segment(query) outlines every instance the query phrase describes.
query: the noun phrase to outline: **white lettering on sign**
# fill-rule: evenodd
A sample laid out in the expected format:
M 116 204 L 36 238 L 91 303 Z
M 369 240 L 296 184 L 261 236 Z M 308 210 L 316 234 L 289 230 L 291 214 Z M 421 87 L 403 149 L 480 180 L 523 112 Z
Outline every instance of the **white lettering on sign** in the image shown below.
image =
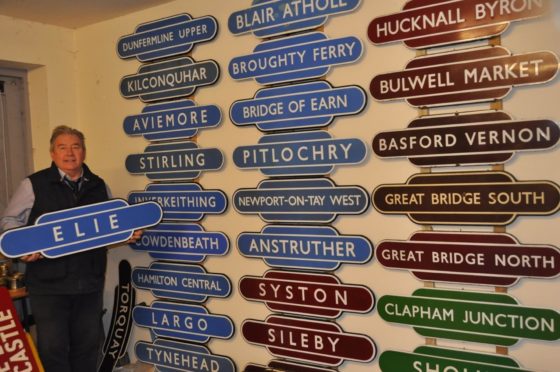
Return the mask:
M 456 86 L 451 76 L 451 72 L 437 72 L 420 75 L 415 75 L 403 77 L 399 77 L 380 81 L 380 94 L 406 92 L 420 90 L 424 90 L 435 89 L 445 87 Z
M 175 114 L 171 113 L 151 115 L 145 115 L 134 118 L 133 130 L 134 132 L 159 129 L 171 129 L 177 127 L 181 127 L 199 124 L 200 123 L 208 123 L 208 117 L 207 119 L 208 109 L 202 109 L 198 111 L 190 111 L 189 113 L 183 112 L 179 112 Z
M 355 41 L 350 43 L 343 43 L 335 45 L 330 45 L 318 47 L 313 48 L 312 52 L 313 60 L 314 62 L 321 61 L 326 61 L 343 57 L 349 57 L 353 55 L 353 51 L 357 43 Z
M 385 306 L 385 310 L 387 314 L 402 317 L 416 318 L 433 320 L 446 321 L 448 320 L 452 322 L 454 321 L 455 314 L 453 309 L 416 305 L 398 304 L 389 302 Z
M 152 46 L 155 45 L 171 42 L 174 40 L 174 33 L 170 31 L 168 32 L 151 36 L 128 41 L 122 44 L 122 50 L 125 52 Z
M 206 163 L 205 154 L 201 152 L 195 153 L 177 153 L 169 152 L 169 153 L 154 155 L 144 154 L 139 157 L 139 166 L 140 170 L 158 170 L 184 168 L 192 167 L 196 166 L 200 167 L 204 167 Z
M 339 241 L 306 240 L 294 238 L 262 238 L 260 239 L 251 239 L 249 246 L 249 253 L 261 253 L 289 255 L 291 257 L 298 257 L 313 256 L 343 258 L 356 257 L 355 248 L 355 244 L 351 242 Z
M 192 208 L 216 208 L 217 204 L 216 196 L 178 195 L 176 196 L 164 196 L 150 195 L 149 193 L 136 196 L 133 196 L 131 201 L 135 204 L 148 201 L 152 201 L 156 202 L 162 206 L 162 208 L 175 208 L 179 209 Z
M 33 366 L 26 352 L 25 345 L 20 333 L 16 327 L 16 320 L 10 308 L 5 310 L 0 312 L 0 358 L 3 362 L 0 365 L 0 372 L 12 372 L 16 371 L 23 372 L 33 372 Z
M 315 351 L 321 351 L 325 353 L 336 353 L 336 347 L 341 338 L 333 336 L 326 336 L 319 334 L 314 334 L 289 330 L 270 328 L 267 333 L 268 335 L 268 342 L 275 345 L 280 345 L 298 349 L 307 349 Z
M 231 65 L 232 71 L 234 75 L 252 73 L 256 71 L 266 71 L 272 69 L 280 68 L 304 63 L 306 51 L 302 50 L 303 51 L 298 51 L 282 53 L 265 57 L 258 57 L 245 61 L 233 62 Z
M 267 300 L 271 294 L 275 300 L 286 301 L 297 304 L 324 304 L 327 300 L 331 300 L 338 306 L 348 306 L 348 291 L 345 289 L 331 288 L 332 287 L 316 288 L 312 289 L 302 283 L 303 284 L 288 284 L 284 283 L 276 284 L 272 282 L 262 282 L 258 284 L 259 291 L 258 295 L 266 300 Z
M 507 254 L 495 254 L 494 259 L 494 263 L 496 267 L 526 268 L 541 269 L 554 269 L 556 268 L 554 256 L 527 255 Z
M 171 248 L 175 248 L 179 250 L 186 250 L 190 249 L 203 250 L 219 250 L 219 240 L 217 237 L 195 236 L 169 236 L 149 234 L 143 234 L 140 240 L 136 244 L 140 246 L 144 246 L 157 247 L 161 249 Z
M 394 35 L 404 33 L 409 33 L 418 32 L 427 29 L 436 29 L 439 27 L 464 23 L 466 19 L 462 17 L 461 9 L 453 9 L 455 10 L 450 9 L 446 11 L 440 11 L 428 13 L 406 18 L 398 19 L 377 24 L 376 30 L 377 38 L 386 37 L 390 35 Z
M 301 145 L 297 148 L 285 147 L 284 148 L 264 147 L 249 149 L 243 149 L 242 154 L 242 164 L 275 164 L 288 163 L 293 161 L 308 162 L 328 161 L 345 160 L 349 160 L 349 153 L 353 143 L 321 143 L 312 145 Z
M 465 310 L 464 316 L 462 323 L 488 326 L 511 329 L 537 331 L 554 333 L 556 330 L 555 322 L 554 318 L 546 318 L 513 314 L 497 313 L 477 311 Z
M 512 205 L 510 204 L 519 205 L 546 205 L 545 196 L 545 192 L 525 191 L 520 191 L 518 192 L 490 192 L 488 195 L 489 200 L 488 203 L 490 205 Z
M 165 89 L 174 88 L 179 85 L 182 86 L 187 86 L 202 80 L 206 80 L 208 76 L 206 67 L 202 66 L 195 68 L 185 68 L 181 70 L 167 72 L 163 74 L 150 76 L 143 76 L 141 75 L 133 77 L 127 80 L 126 91 L 128 95 L 137 94 L 142 94 L 143 92 L 156 90 L 156 91 Z
M 179 330 L 185 328 L 189 330 L 193 330 L 203 332 L 207 330 L 208 326 L 206 319 L 202 318 L 195 319 L 191 316 L 186 315 L 182 314 L 170 313 L 161 313 L 153 311 L 151 313 L 151 326 L 156 327 L 161 327 L 169 329 L 174 328 Z
M 423 256 L 425 252 L 423 251 L 417 251 L 401 249 L 397 250 L 383 249 L 381 255 L 385 260 L 389 260 L 403 262 L 422 262 Z
M 492 66 L 484 66 L 480 68 L 465 69 L 464 74 L 464 82 L 466 85 L 471 84 L 476 84 L 506 80 L 536 77 L 540 76 L 540 66 L 545 61 L 541 59 L 527 61 L 501 64 L 497 64 Z
M 121 285 L 119 289 L 119 306 L 117 310 L 117 316 L 115 320 L 115 326 L 112 341 L 107 352 L 114 359 L 112 360 L 117 360 L 119 355 L 120 349 L 126 335 L 126 326 L 129 320 L 128 315 L 129 311 L 130 297 L 130 283 L 125 285 Z
M 451 148 L 457 143 L 457 139 L 455 135 L 451 134 L 440 135 L 438 134 L 432 134 L 434 135 L 410 136 L 402 137 L 398 139 L 392 138 L 389 139 L 381 138 L 378 143 L 379 151 L 402 150 L 412 150 L 418 148 L 424 149 Z
M 487 18 L 494 18 L 500 16 L 517 13 L 521 13 L 532 10 L 535 8 L 543 8 L 543 0 L 496 0 L 492 1 L 488 1 L 484 3 L 475 4 L 475 19 L 479 20 Z
M 151 346 L 147 346 L 146 349 L 149 361 L 157 365 L 167 365 L 171 364 L 175 367 L 180 370 L 206 371 L 209 372 L 220 372 L 220 367 L 219 362 L 201 353 L 193 353 L 183 352 L 170 348 L 156 348 Z
M 389 205 L 420 205 L 423 203 L 423 199 L 426 193 L 388 193 L 385 197 L 385 203 Z
M 55 242 L 62 243 L 69 237 L 76 240 L 80 240 L 95 237 L 100 233 L 99 220 L 106 219 L 106 224 L 112 230 L 119 230 L 118 214 L 111 214 L 106 216 L 101 215 L 88 220 L 82 219 L 78 222 L 71 223 L 71 229 L 67 226 L 59 225 L 52 227 L 52 233 Z

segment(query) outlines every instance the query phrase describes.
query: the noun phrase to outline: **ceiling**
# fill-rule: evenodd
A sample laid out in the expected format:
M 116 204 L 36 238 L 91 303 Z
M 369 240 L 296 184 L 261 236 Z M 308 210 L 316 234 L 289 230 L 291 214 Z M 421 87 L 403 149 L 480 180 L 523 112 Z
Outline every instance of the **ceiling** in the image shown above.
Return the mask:
M 152 7 L 173 1 L 174 0 L 0 0 L 0 14 L 11 17 L 73 29 L 78 28 Z

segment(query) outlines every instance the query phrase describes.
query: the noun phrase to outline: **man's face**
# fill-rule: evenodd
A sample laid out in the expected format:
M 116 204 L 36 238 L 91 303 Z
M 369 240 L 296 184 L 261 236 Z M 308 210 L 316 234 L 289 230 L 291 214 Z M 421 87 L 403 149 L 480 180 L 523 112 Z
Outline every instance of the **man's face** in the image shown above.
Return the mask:
M 70 134 L 63 134 L 56 137 L 54 144 L 54 148 L 51 152 L 51 157 L 56 166 L 69 176 L 72 178 L 78 177 L 81 173 L 82 165 L 85 159 L 85 150 L 78 136 Z

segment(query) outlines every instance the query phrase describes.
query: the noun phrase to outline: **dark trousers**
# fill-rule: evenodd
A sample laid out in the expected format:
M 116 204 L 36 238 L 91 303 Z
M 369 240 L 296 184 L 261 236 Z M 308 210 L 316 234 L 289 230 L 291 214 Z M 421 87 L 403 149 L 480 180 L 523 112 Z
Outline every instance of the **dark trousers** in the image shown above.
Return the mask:
M 37 345 L 40 358 L 46 372 L 96 372 L 98 358 L 100 351 L 101 341 L 103 337 L 102 321 L 103 291 L 93 293 L 74 295 L 31 295 L 30 300 L 33 315 L 37 329 Z

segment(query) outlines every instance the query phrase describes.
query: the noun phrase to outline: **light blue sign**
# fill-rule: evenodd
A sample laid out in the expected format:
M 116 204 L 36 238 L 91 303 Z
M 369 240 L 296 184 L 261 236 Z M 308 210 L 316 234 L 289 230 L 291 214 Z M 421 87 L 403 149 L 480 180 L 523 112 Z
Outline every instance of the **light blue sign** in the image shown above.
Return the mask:
M 125 98 L 135 98 L 139 97 L 142 101 L 147 102 L 158 100 L 162 100 L 192 95 L 198 87 L 214 84 L 218 80 L 219 74 L 219 66 L 215 61 L 211 60 L 196 62 L 191 57 L 181 57 L 176 59 L 142 65 L 139 69 L 137 74 L 129 75 L 122 78 L 120 82 L 120 89 L 121 95 Z
M 133 191 L 128 196 L 129 203 L 134 204 L 147 201 L 153 201 L 159 203 L 163 210 L 163 220 L 199 221 L 207 214 L 221 214 L 227 209 L 227 197 L 221 190 L 203 190 L 199 184 L 195 183 L 174 183 L 166 184 L 158 183 L 156 184 L 149 184 L 144 192 L 140 191 Z
M 127 156 L 125 164 L 127 170 L 133 174 L 145 174 L 150 180 L 175 180 L 194 179 L 199 177 L 202 171 L 211 171 L 221 169 L 224 160 L 222 152 L 216 148 L 199 149 L 197 143 L 188 141 L 183 142 L 162 144 L 156 144 L 147 146 L 144 153 L 140 154 L 134 154 Z
M 228 317 L 224 315 L 219 315 L 209 314 L 205 307 L 198 305 L 191 305 L 159 301 L 154 301 L 150 307 L 138 305 L 133 309 L 133 319 L 136 325 L 149 328 L 156 337 L 165 337 L 187 341 L 204 343 L 213 338 L 228 339 L 232 337 L 234 332 L 234 326 L 232 320 Z
M 161 207 L 156 203 L 150 202 L 129 206 L 126 201 L 118 199 L 108 201 L 50 213 L 44 214 L 37 219 L 34 225 L 6 231 L 0 237 L 0 252 L 6 257 L 18 257 L 39 252 L 45 257 L 54 258 L 89 250 L 126 241 L 132 236 L 134 231 L 156 225 L 161 221 L 162 215 Z
M 364 160 L 367 154 L 366 146 L 361 140 L 353 138 L 349 139 L 333 139 L 327 131 L 313 131 L 311 132 L 300 132 L 285 134 L 273 134 L 262 137 L 259 141 L 259 145 L 237 147 L 233 154 L 233 159 L 236 166 L 242 169 L 260 169 L 263 174 L 267 176 L 325 175 L 331 173 L 336 165 L 359 164 Z
M 246 257 L 262 258 L 267 265 L 277 268 L 289 268 L 319 270 L 335 270 L 343 263 L 363 264 L 371 260 L 373 249 L 371 242 L 366 238 L 362 236 L 339 235 L 338 231 L 329 226 L 292 226 L 268 225 L 259 233 L 243 233 L 238 236 L 237 246 L 241 254 Z
M 363 110 L 367 102 L 366 95 L 363 89 L 357 86 L 349 86 L 334 88 L 326 81 L 319 81 L 300 84 L 262 89 L 256 92 L 254 99 L 240 100 L 233 103 L 230 109 L 231 121 L 237 126 L 256 125 L 260 131 L 272 131 L 292 129 L 324 127 L 330 124 L 336 116 L 351 115 L 357 114 Z
M 188 14 L 184 13 L 166 18 L 145 23 L 138 26 L 133 34 L 124 36 L 120 38 L 117 44 L 117 53 L 121 59 L 125 59 L 135 57 L 141 62 L 187 53 L 192 49 L 195 43 L 200 43 L 211 40 L 216 36 L 218 27 L 215 17 L 207 16 L 194 19 Z
M 229 358 L 224 356 L 212 354 L 206 346 L 161 339 L 156 339 L 153 344 L 143 341 L 137 342 L 135 346 L 135 354 L 140 361 L 156 366 L 157 371 L 177 371 L 210 372 L 236 372 L 236 367 L 233 361 Z
M 251 8 L 245 9 L 232 13 L 228 19 L 228 27 L 231 33 L 236 34 L 240 34 L 252 31 L 258 37 L 270 37 L 304 30 L 319 27 L 326 23 L 328 16 L 340 14 L 355 10 L 360 5 L 360 0 L 301 1 L 285 0 L 254 0 Z
M 208 274 L 202 266 L 176 263 L 152 262 L 149 268 L 143 267 L 135 267 L 132 272 L 132 280 L 134 287 L 139 289 L 150 290 L 155 297 L 171 299 L 182 301 L 203 302 L 209 297 L 227 297 L 231 291 L 231 284 L 229 279 L 225 275 L 217 274 Z
M 220 232 L 205 232 L 202 226 L 198 224 L 184 224 L 162 223 L 154 228 L 146 230 L 138 241 L 129 246 L 135 250 L 149 252 L 150 256 L 155 259 L 180 261 L 194 263 L 202 262 L 207 255 L 218 256 L 225 255 L 229 249 L 229 241 L 226 235 Z
M 233 58 L 229 64 L 229 73 L 232 78 L 237 80 L 253 78 L 260 84 L 270 84 L 294 81 L 321 77 L 327 74 L 331 66 L 346 64 L 357 61 L 362 56 L 363 48 L 361 41 L 353 36 L 334 39 L 329 39 L 325 34 L 318 32 L 313 32 L 264 42 L 258 45 L 251 54 Z
M 141 114 L 128 116 L 124 119 L 123 126 L 125 133 L 131 136 L 143 135 L 144 138 L 150 141 L 169 140 L 188 138 L 195 136 L 199 129 L 213 128 L 219 125 L 222 119 L 222 115 L 219 107 L 214 105 L 196 106 L 193 100 L 181 100 L 149 105 L 144 107 Z
M 240 214 L 259 214 L 262 219 L 267 222 L 305 222 L 328 223 L 333 221 L 339 214 L 354 215 L 363 213 L 368 207 L 368 193 L 362 188 L 358 186 L 336 186 L 334 182 L 327 178 L 286 180 L 263 180 L 256 189 L 241 189 L 236 191 L 233 196 L 234 207 Z

